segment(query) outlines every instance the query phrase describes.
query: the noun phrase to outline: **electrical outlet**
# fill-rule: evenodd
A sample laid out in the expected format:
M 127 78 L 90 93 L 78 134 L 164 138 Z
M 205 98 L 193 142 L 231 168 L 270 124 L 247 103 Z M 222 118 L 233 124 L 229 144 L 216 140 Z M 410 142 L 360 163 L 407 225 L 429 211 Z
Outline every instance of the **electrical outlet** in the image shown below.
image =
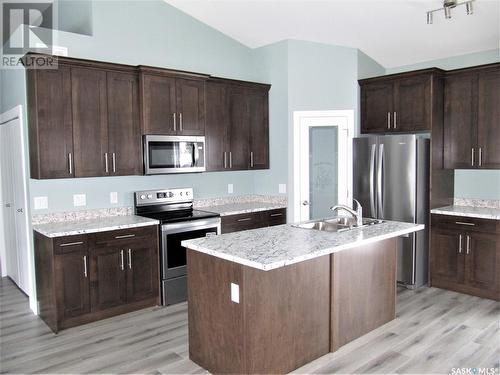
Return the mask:
M 234 190 L 233 188 L 233 184 L 229 184 L 227 185 L 228 193 L 231 194 L 232 194 Z
M 44 196 L 40 196 L 42 197 L 34 197 L 34 208 L 35 210 L 42 209 L 47 209 L 48 207 L 48 197 Z
M 86 194 L 74 194 L 73 197 L 73 203 L 75 207 L 82 206 L 86 206 Z
M 116 192 L 111 192 L 110 195 L 110 203 L 113 204 L 117 204 L 118 202 L 118 193 Z
M 237 284 L 231 283 L 231 301 L 237 303 L 241 302 L 240 301 L 239 294 L 239 285 Z
M 282 194 L 286 194 L 286 184 L 279 184 L 279 193 Z

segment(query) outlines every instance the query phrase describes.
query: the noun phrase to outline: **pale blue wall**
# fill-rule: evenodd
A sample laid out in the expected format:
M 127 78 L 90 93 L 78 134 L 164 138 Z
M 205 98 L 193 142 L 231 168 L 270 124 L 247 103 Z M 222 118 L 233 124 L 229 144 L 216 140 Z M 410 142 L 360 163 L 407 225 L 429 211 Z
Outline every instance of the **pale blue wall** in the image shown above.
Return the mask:
M 495 199 L 500 199 L 500 170 L 455 170 L 455 197 L 462 198 Z M 402 72 L 431 67 L 438 67 L 446 70 L 457 69 L 472 66 L 498 62 L 500 61 L 500 49 L 486 51 L 436 60 L 400 67 L 387 69 L 387 74 Z

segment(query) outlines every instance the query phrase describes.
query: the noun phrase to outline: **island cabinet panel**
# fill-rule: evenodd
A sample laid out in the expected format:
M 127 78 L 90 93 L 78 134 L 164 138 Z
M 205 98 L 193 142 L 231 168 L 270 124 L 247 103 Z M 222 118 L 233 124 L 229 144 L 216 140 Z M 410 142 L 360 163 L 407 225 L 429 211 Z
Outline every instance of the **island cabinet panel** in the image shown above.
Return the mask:
M 330 302 L 330 268 L 329 255 L 270 271 L 263 271 L 194 251 L 188 249 L 188 262 L 189 349 L 190 359 L 211 372 L 216 373 L 251 373 L 260 374 L 289 372 L 329 352 Z M 239 303 L 231 301 L 231 282 L 239 287 Z
M 35 231 L 35 265 L 37 285 L 37 297 L 40 308 L 40 316 L 54 332 L 67 328 L 123 313 L 158 304 L 159 300 L 159 263 L 158 230 L 157 225 L 91 234 L 87 234 L 53 238 L 48 238 Z
M 330 348 L 332 352 L 351 341 L 394 319 L 395 315 L 396 289 L 396 274 L 397 240 L 394 238 L 332 254 L 331 259 L 331 335 Z
M 432 286 L 492 299 L 500 300 L 500 221 L 452 216 L 440 215 L 432 215 L 430 261 L 430 282 Z

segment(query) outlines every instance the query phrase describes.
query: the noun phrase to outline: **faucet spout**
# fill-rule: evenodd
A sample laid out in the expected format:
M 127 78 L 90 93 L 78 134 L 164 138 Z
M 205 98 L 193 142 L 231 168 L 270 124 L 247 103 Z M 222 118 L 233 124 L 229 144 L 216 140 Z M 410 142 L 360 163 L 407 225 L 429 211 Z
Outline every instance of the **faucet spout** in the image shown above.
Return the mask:
M 356 204 L 356 210 L 354 210 L 347 206 L 343 205 L 335 205 L 329 208 L 333 211 L 342 210 L 346 211 L 352 215 L 356 220 L 356 226 L 362 226 L 363 223 L 362 218 L 362 207 L 358 200 L 354 199 L 353 200 Z

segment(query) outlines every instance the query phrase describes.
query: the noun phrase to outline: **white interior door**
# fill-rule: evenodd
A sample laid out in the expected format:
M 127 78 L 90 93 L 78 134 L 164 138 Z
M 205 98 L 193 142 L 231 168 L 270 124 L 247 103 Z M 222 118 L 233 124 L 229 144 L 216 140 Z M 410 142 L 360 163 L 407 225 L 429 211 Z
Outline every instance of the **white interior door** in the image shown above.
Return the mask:
M 16 108 L 2 115 L 0 126 L 1 171 L 2 205 L 5 242 L 5 262 L 7 275 L 26 293 L 30 295 L 30 273 L 31 265 L 29 251 L 27 205 L 27 192 L 25 166 L 23 132 L 21 114 L 21 107 Z
M 329 207 L 338 204 L 351 204 L 350 194 L 352 182 L 352 141 L 350 129 L 350 116 L 313 112 L 308 115 L 306 113 L 298 117 L 298 128 L 295 133 L 298 137 L 298 142 L 294 142 L 297 148 L 293 151 L 298 154 L 295 171 L 298 181 L 295 185 L 300 190 L 295 195 L 296 199 L 295 222 L 328 217 L 333 215 Z

